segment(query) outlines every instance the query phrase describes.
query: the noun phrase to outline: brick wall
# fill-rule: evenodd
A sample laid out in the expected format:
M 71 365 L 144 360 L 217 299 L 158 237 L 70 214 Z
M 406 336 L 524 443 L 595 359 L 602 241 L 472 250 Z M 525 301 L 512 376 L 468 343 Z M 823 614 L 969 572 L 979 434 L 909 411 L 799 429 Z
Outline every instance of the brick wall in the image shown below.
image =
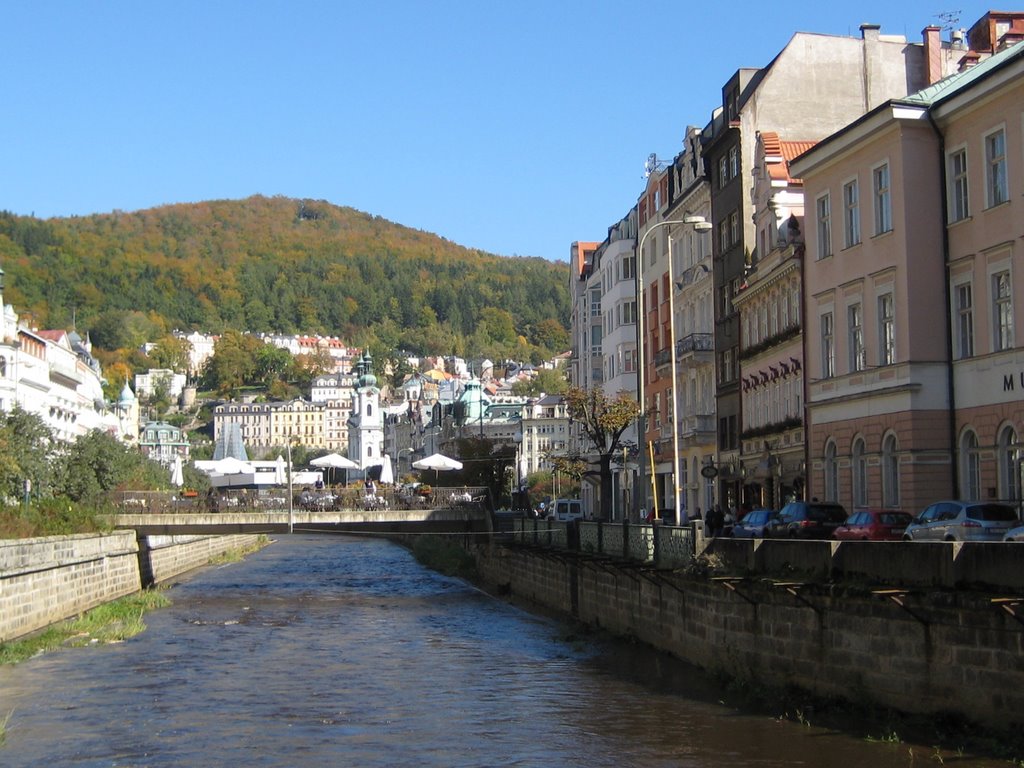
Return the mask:
M 606 560 L 598 567 L 586 558 L 494 546 L 477 549 L 478 571 L 489 585 L 501 587 L 514 595 L 623 636 L 634 637 L 710 671 L 768 686 L 797 686 L 816 695 L 842 698 L 912 713 L 957 712 L 971 720 L 1005 728 L 1024 723 L 1024 626 L 983 593 L 924 589 L 900 595 L 903 607 L 890 597 L 864 588 L 842 591 L 826 584 L 787 587 L 787 583 L 764 578 L 717 581 L 676 571 L 621 569 Z
M 147 586 L 164 582 L 176 576 L 206 565 L 215 558 L 229 551 L 248 548 L 256 545 L 259 537 L 255 535 L 210 536 L 187 535 L 179 536 L 152 536 L 142 537 L 140 541 L 140 563 L 142 582 Z

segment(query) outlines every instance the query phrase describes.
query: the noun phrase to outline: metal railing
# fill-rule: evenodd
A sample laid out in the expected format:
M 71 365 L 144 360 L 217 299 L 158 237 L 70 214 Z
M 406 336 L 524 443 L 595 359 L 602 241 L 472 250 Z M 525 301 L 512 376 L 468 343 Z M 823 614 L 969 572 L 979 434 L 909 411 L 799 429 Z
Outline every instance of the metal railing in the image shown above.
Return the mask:
M 331 489 L 293 489 L 292 508 L 297 510 L 322 511 L 438 509 L 465 508 L 490 511 L 492 507 L 487 487 L 432 487 L 421 492 L 414 489 L 382 488 L 371 494 L 361 487 Z M 164 491 L 119 491 L 112 494 L 112 502 L 122 513 L 166 513 L 277 512 L 288 509 L 288 491 L 284 489 L 269 489 L 251 490 L 244 489 L 198 494 Z
M 515 519 L 511 539 L 517 544 L 569 551 L 586 555 L 605 556 L 667 568 L 685 567 L 692 561 L 695 551 L 695 534 L 692 526 L 677 527 L 660 524 L 614 523 L 590 521 L 577 521 L 563 522 L 530 518 Z

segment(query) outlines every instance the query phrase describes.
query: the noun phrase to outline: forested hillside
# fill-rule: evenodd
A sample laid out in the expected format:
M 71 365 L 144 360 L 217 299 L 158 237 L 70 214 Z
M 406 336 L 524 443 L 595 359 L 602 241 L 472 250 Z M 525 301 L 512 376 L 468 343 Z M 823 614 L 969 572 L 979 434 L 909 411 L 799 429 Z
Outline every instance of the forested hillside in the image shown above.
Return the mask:
M 431 233 L 415 230 L 354 210 L 319 201 L 257 196 L 242 200 L 173 205 L 143 211 L 43 220 L 0 212 L 0 265 L 6 274 L 4 298 L 37 327 L 75 328 L 90 332 L 94 345 L 109 350 L 129 347 L 179 329 L 299 332 L 339 336 L 357 346 L 381 346 L 418 353 L 464 353 L 537 358 L 567 347 L 568 267 L 537 258 L 501 257 L 461 247 Z

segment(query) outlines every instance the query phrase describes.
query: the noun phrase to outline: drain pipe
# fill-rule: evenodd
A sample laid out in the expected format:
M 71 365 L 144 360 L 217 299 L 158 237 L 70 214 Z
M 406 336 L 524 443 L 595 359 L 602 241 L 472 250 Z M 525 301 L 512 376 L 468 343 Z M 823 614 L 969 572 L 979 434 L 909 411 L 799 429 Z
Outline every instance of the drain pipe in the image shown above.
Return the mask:
M 940 175 L 940 201 L 942 232 L 943 277 L 945 300 L 946 348 L 946 374 L 949 404 L 948 411 L 948 427 L 951 464 L 952 498 L 960 498 L 960 477 L 956 436 L 956 398 L 953 359 L 952 288 L 951 284 L 949 236 L 948 230 L 947 175 L 944 134 L 936 122 L 930 108 L 925 108 L 929 123 L 938 140 L 938 155 Z

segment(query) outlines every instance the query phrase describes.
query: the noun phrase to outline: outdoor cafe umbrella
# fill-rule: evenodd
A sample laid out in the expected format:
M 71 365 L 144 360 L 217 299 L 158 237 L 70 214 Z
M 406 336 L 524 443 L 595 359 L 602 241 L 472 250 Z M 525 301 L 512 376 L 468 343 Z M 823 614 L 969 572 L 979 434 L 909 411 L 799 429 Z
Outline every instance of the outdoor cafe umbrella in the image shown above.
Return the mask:
M 448 471 L 459 470 L 463 468 L 463 463 L 439 453 L 436 453 L 412 463 L 413 468 L 424 470 L 435 470 L 435 479 L 439 471 Z
M 324 456 L 311 460 L 310 465 L 315 467 L 335 469 L 340 468 L 347 469 L 358 469 L 360 465 L 354 461 L 336 453 L 331 453 Z
M 171 470 L 171 477 L 170 481 L 172 485 L 179 488 L 184 485 L 183 468 L 182 459 L 180 455 L 176 455 L 174 459 Z

